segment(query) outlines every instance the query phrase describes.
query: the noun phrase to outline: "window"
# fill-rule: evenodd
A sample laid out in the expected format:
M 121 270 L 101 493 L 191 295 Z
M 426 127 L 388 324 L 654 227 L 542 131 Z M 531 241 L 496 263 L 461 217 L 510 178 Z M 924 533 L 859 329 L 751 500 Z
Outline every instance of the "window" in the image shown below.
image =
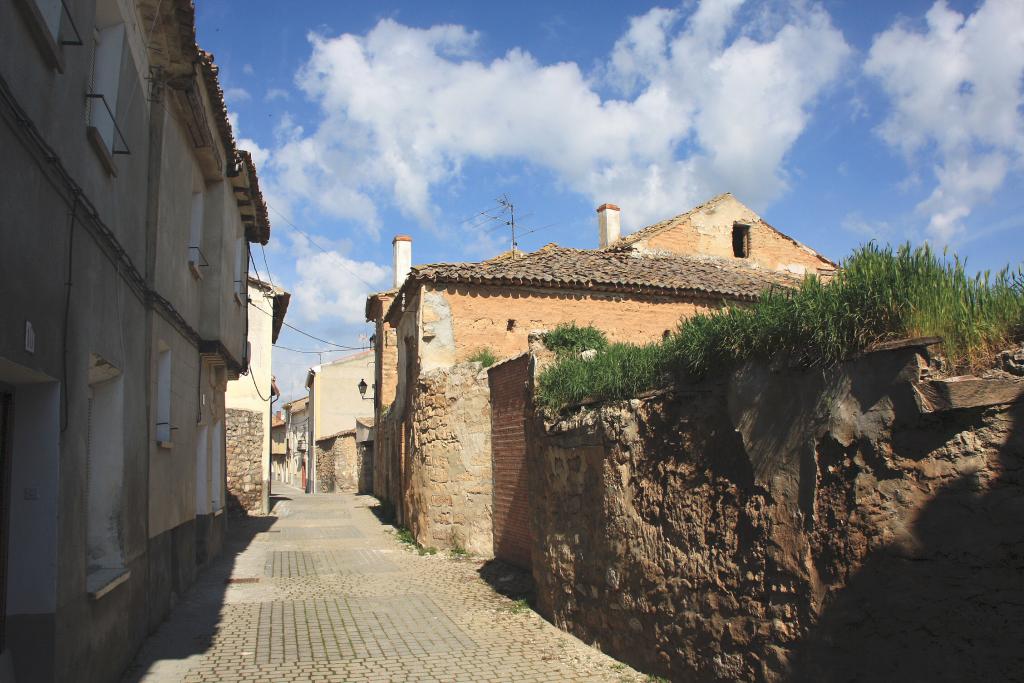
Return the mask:
M 734 256 L 738 258 L 748 258 L 750 250 L 750 226 L 745 224 L 734 223 L 732 233 L 732 243 Z
M 55 41 L 58 39 L 62 9 L 61 0 L 33 0 L 46 27 Z
M 199 426 L 196 443 L 196 515 L 210 514 L 211 499 L 209 491 L 210 481 L 210 471 L 208 453 L 208 426 L 204 424 Z
M 171 442 L 171 351 L 165 347 L 159 351 L 157 370 L 156 401 L 156 440 L 159 446 L 169 446 Z
M 236 299 L 240 305 L 246 301 L 246 279 L 248 267 L 246 250 L 244 238 L 240 237 L 237 240 L 236 252 L 235 275 L 235 291 Z
M 194 276 L 201 278 L 200 268 L 208 266 L 208 264 L 201 250 L 202 245 L 205 195 L 205 189 L 202 177 L 197 174 L 193 182 L 193 189 L 191 197 L 189 231 L 188 256 L 189 266 Z
M 124 461 L 124 401 L 122 372 L 99 357 L 92 354 L 89 372 L 86 475 L 87 521 L 87 590 L 94 597 L 100 597 L 125 571 L 123 545 L 122 500 Z
M 224 474 L 225 442 L 222 420 L 217 420 L 214 426 L 212 441 L 210 447 L 211 458 L 210 499 L 213 513 L 219 512 L 224 506 L 224 491 L 225 485 Z
M 94 42 L 93 65 L 88 100 L 88 112 L 89 134 L 102 153 L 115 154 L 115 134 L 123 148 L 124 142 L 116 123 L 116 110 L 120 79 L 125 27 L 117 6 L 117 0 L 98 0 L 94 28 Z M 112 172 L 112 163 L 107 159 L 108 169 Z

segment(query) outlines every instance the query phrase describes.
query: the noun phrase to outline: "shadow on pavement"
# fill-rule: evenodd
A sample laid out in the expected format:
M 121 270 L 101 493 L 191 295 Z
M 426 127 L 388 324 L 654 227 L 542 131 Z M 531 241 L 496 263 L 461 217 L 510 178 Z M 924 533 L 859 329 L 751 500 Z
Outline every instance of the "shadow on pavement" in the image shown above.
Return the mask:
M 237 512 L 227 512 L 227 526 L 223 548 L 219 554 L 200 570 L 196 580 L 172 605 L 168 615 L 143 643 L 133 662 L 122 674 L 123 683 L 134 683 L 138 681 L 180 681 L 186 673 L 211 646 L 219 623 L 228 588 L 233 583 L 258 582 L 263 572 L 251 577 L 232 577 L 238 557 L 248 548 L 258 534 L 268 531 L 278 519 L 278 506 L 292 499 L 286 495 L 272 494 L 270 498 L 270 515 L 261 517 Z
M 497 593 L 513 600 L 526 600 L 530 605 L 534 604 L 536 591 L 532 575 L 529 571 L 498 559 L 492 559 L 483 563 L 478 572 L 479 576 Z

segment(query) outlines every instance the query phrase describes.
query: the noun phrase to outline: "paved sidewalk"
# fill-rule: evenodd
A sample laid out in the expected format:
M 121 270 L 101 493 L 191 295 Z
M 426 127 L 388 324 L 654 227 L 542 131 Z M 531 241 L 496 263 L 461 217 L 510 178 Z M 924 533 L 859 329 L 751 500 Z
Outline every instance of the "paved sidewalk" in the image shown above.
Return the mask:
M 309 496 L 276 483 L 273 517 L 232 522 L 226 551 L 203 575 L 156 633 L 147 640 L 124 680 L 131 682 L 286 681 L 638 681 L 646 678 L 561 631 L 492 589 L 478 574 L 481 560 L 453 558 L 445 554 L 422 555 L 399 543 L 371 511 L 374 498 L 347 494 Z

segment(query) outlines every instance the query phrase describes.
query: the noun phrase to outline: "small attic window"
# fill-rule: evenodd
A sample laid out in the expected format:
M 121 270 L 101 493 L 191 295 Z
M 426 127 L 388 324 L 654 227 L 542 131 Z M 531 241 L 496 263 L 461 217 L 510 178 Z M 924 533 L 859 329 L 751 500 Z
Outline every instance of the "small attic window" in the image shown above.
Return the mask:
M 734 257 L 741 258 L 748 258 L 750 250 L 750 226 L 746 224 L 734 223 L 732 233 L 732 244 Z

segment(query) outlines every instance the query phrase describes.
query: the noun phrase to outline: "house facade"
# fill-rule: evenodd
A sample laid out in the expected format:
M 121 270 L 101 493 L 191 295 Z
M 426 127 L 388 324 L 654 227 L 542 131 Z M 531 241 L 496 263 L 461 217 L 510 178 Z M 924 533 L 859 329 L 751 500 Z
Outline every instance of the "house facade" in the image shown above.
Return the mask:
M 276 482 L 284 482 L 287 470 L 287 425 L 282 411 L 278 410 L 274 415 L 271 422 L 271 481 Z
M 613 341 L 638 342 L 658 340 L 682 320 L 726 305 L 753 301 L 767 287 L 793 287 L 804 273 L 830 272 L 835 264 L 771 228 L 730 195 L 723 195 L 697 209 L 623 239 L 619 235 L 619 208 L 605 204 L 598 211 L 599 249 L 581 250 L 548 245 L 532 253 L 507 254 L 483 263 L 455 263 L 412 267 L 396 291 L 370 296 L 366 312 L 376 313 L 387 298 L 388 310 L 375 319 L 378 358 L 383 362 L 389 331 L 394 339 L 396 379 L 393 400 L 376 414 L 375 494 L 393 506 L 398 523 L 410 528 L 420 543 L 441 547 L 459 546 L 486 556 L 492 551 L 493 472 L 489 394 L 486 372 L 467 362 L 483 348 L 502 359 L 528 351 L 530 333 L 570 322 L 598 327 Z M 742 234 L 742 249 L 723 257 L 721 245 L 731 246 L 734 227 Z
M 361 462 L 357 461 L 354 436 L 357 418 L 372 411 L 371 396 L 364 396 L 360 391 L 360 382 L 369 394 L 374 371 L 374 351 L 370 349 L 315 366 L 308 371 L 306 384 L 309 402 L 308 441 L 311 446 L 310 464 L 313 470 L 309 473 L 307 490 L 311 493 L 324 493 L 342 490 L 356 490 L 360 475 Z
M 249 318 L 247 330 L 248 352 L 248 365 L 246 374 L 228 383 L 225 400 L 226 414 L 227 489 L 229 506 L 235 511 L 265 514 L 269 511 L 269 498 L 271 486 L 271 427 L 272 405 L 278 398 L 272 372 L 272 351 L 287 311 L 290 295 L 280 288 L 249 275 L 247 279 L 246 299 L 249 310 Z
M 252 159 L 235 147 L 213 59 L 195 44 L 194 11 L 191 2 L 17 0 L 0 5 L 0 143 L 9 171 L 0 187 L 0 288 L 6 293 L 4 324 L 0 330 L 0 447 L 4 519 L 0 526 L 0 678 L 23 681 L 104 681 L 117 679 L 146 634 L 152 631 L 223 543 L 225 388 L 246 366 L 244 276 L 248 268 L 246 243 L 268 241 L 269 228 Z
M 308 443 L 308 395 L 286 403 L 282 406 L 284 414 L 285 426 L 285 464 L 282 481 L 292 486 L 305 490 L 306 485 L 308 465 L 307 461 Z

